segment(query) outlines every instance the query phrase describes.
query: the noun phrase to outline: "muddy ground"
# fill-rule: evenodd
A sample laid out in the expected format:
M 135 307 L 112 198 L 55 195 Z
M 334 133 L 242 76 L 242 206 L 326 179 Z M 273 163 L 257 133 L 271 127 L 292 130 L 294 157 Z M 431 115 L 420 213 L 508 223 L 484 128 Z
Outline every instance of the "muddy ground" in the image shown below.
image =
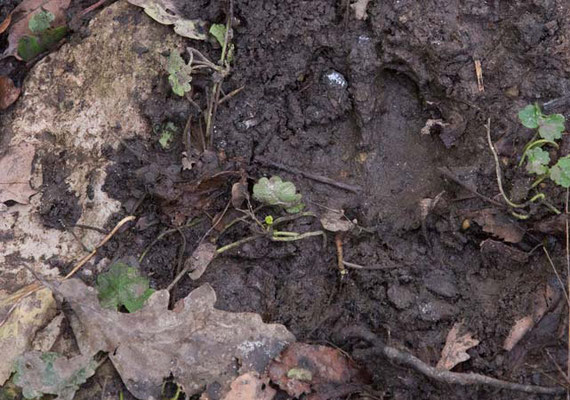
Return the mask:
M 178 299 L 207 281 L 216 289 L 220 310 L 258 312 L 266 322 L 282 322 L 300 341 L 335 344 L 350 353 L 367 345 L 338 338 L 344 326 L 361 326 L 374 332 L 383 340 L 435 366 L 452 324 L 461 320 L 481 343 L 467 352 L 472 357 L 454 370 L 476 372 L 510 381 L 548 386 L 563 380 L 555 364 L 566 366 L 566 308 L 554 304 L 531 332 L 509 353 L 502 345 L 514 323 L 531 311 L 535 293 L 560 286 L 542 250 L 530 251 L 546 241 L 557 266 L 564 266 L 564 236 L 553 230 L 539 231 L 535 225 L 549 217 L 548 210 L 534 206 L 529 219 L 520 223 L 505 213 L 503 217 L 526 234 L 516 243 L 481 245 L 487 239 L 499 240 L 469 217 L 486 208 L 500 210 L 439 173 L 442 166 L 483 195 L 500 202 L 493 159 L 487 144 L 484 125 L 490 117 L 492 138 L 499 146 L 507 190 L 515 198 L 532 180 L 516 168 L 519 154 L 533 133 L 521 127 L 516 116 L 522 106 L 537 101 L 549 110 L 570 116 L 570 3 L 560 0 L 512 1 L 370 1 L 366 20 L 357 20 L 346 1 L 238 1 L 234 4 L 235 61 L 222 89 L 227 93 L 244 85 L 244 90 L 219 107 L 215 122 L 214 152 L 202 154 L 201 162 L 191 171 L 179 171 L 184 141 L 179 135 L 170 150 L 163 150 L 155 140 L 131 140 L 105 154 L 116 163 L 109 168 L 104 190 L 123 205 L 106 229 L 131 212 L 142 221 L 113 240 L 100 252 L 98 260 L 140 255 L 160 233 L 192 216 L 205 218 L 198 226 L 168 235 L 153 246 L 140 266 L 156 288 L 165 288 L 173 280 L 179 260 L 189 256 L 211 225 L 208 217 L 223 211 L 237 177 L 230 175 L 208 195 L 208 205 L 197 211 L 190 183 L 221 171 L 245 171 L 251 180 L 276 174 L 296 183 L 309 209 L 321 214 L 324 207 L 342 209 L 363 228 L 344 237 L 344 259 L 370 268 L 339 276 L 333 234 L 324 247 L 318 237 L 286 244 L 257 240 L 216 258 L 199 280 L 182 279 L 175 293 Z M 373 374 L 373 386 L 383 399 L 531 399 L 539 396 L 487 388 L 438 384 L 413 371 L 363 353 L 358 361 Z M 171 121 L 182 130 L 193 108 L 172 94 L 165 77 L 156 83 L 155 96 L 141 107 L 153 127 Z M 61 219 L 70 226 L 79 219 L 73 198 L 61 197 L 63 177 L 70 171 L 44 172 L 45 225 L 56 227 Z M 187 5 L 186 16 L 224 22 L 225 2 L 201 1 Z M 362 188 L 358 194 L 268 166 L 267 160 Z M 218 243 L 228 244 L 249 233 L 244 226 L 224 233 Z M 308 219 L 289 224 L 297 232 L 320 229 L 318 220 Z M 442 197 L 424 220 L 420 208 L 421 199 Z M 208 81 L 196 80 L 194 100 L 202 106 Z M 478 89 L 473 60 L 482 61 L 484 92 Z M 193 45 L 215 60 L 220 51 L 205 42 Z M 420 134 L 428 119 L 441 119 L 448 125 Z M 551 202 L 563 209 L 564 193 L 550 189 Z M 132 6 L 123 23 L 131 23 L 140 10 Z M 0 18 L 14 5 L 0 6 Z

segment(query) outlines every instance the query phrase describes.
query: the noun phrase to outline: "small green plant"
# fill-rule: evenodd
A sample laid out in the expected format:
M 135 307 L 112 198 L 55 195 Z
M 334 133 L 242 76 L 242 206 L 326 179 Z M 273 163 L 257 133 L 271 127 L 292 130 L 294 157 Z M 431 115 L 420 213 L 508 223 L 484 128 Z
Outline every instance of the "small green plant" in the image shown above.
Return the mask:
M 558 185 L 566 188 L 570 187 L 570 161 L 569 156 L 561 157 L 554 166 L 550 167 L 550 153 L 543 149 L 544 146 L 551 146 L 557 149 L 560 147 L 556 141 L 561 139 L 565 128 L 565 117 L 560 114 L 553 114 L 547 115 L 543 114 L 538 104 L 533 105 L 528 105 L 521 110 L 518 115 L 520 121 L 525 127 L 537 130 L 533 138 L 525 147 L 519 165 L 523 164 L 526 159 L 526 168 L 527 172 L 538 175 L 539 177 L 532 186 L 534 187 L 548 177 Z
M 62 39 L 67 33 L 67 26 L 51 27 L 55 19 L 54 13 L 42 9 L 31 17 L 28 23 L 28 27 L 32 35 L 26 35 L 20 38 L 17 51 L 19 56 L 25 61 L 29 61 L 40 54 L 50 49 Z
M 227 49 L 226 62 L 231 63 L 233 59 L 234 47 L 233 43 L 229 40 L 226 46 L 225 38 L 227 30 L 226 25 L 222 24 L 212 24 L 209 31 L 211 35 L 215 38 L 222 48 L 222 58 L 219 60 L 223 63 L 224 62 L 223 57 L 225 53 L 224 49 L 228 48 Z
M 244 210 L 238 208 L 236 209 L 246 215 L 229 223 L 224 229 L 225 231 L 238 222 L 250 222 L 255 234 L 217 249 L 216 252 L 218 254 L 253 240 L 263 237 L 267 238 L 272 241 L 294 241 L 303 239 L 314 236 L 326 236 L 322 230 L 302 233 L 287 231 L 282 231 L 277 228 L 280 224 L 303 217 L 317 217 L 313 212 L 302 212 L 304 205 L 301 201 L 302 195 L 297 192 L 295 185 L 291 182 L 284 181 L 278 176 L 274 176 L 270 178 L 261 178 L 253 187 L 253 198 L 262 204 L 261 206 L 254 210 L 249 200 L 249 196 L 246 196 L 248 209 Z M 272 207 L 284 210 L 291 215 L 275 218 L 271 215 L 265 215 L 262 223 L 256 215 L 263 207 Z
M 99 299 L 101 306 L 105 308 L 118 310 L 123 305 L 130 314 L 142 308 L 145 302 L 152 294 L 155 291 L 149 287 L 149 282 L 147 278 L 140 276 L 138 269 L 122 262 L 117 262 L 111 266 L 109 271 L 98 276 L 96 286 L 99 293 Z
M 172 88 L 172 91 L 179 96 L 183 96 L 191 90 L 192 70 L 191 62 L 186 63 L 179 52 L 177 50 L 173 50 L 170 54 L 167 65 L 167 70 L 169 74 L 168 80 Z
M 169 149 L 175 136 L 178 131 L 178 127 L 172 122 L 168 122 L 155 128 L 155 132 L 159 133 L 160 137 L 158 141 L 162 148 L 166 150 Z

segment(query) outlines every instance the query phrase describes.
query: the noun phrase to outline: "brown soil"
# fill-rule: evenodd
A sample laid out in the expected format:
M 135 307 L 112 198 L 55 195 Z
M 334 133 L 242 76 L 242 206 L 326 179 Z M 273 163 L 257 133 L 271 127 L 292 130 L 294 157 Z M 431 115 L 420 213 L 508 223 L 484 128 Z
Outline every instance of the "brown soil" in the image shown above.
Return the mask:
M 530 178 L 516 171 L 517 156 L 532 133 L 522 129 L 515 115 L 522 106 L 537 101 L 550 111 L 570 115 L 570 5 L 562 0 L 525 2 L 473 1 L 371 1 L 366 21 L 357 21 L 345 1 L 244 1 L 235 2 L 235 61 L 223 91 L 227 93 L 243 85 L 245 89 L 218 109 L 214 130 L 216 153 L 225 152 L 226 161 L 206 159 L 195 170 L 180 172 L 181 137 L 168 152 L 153 143 L 130 142 L 118 153 L 108 152 L 115 162 L 104 189 L 123 203 L 124 211 L 110 225 L 132 211 L 145 222 L 106 245 L 99 257 L 138 256 L 162 232 L 183 216 L 204 215 L 184 208 L 189 205 L 169 194 L 186 195 L 181 185 L 217 171 L 244 168 L 251 179 L 277 174 L 296 183 L 310 210 L 322 212 L 321 206 L 341 208 L 366 229 L 344 238 L 344 257 L 349 261 L 377 269 L 351 271 L 341 280 L 337 268 L 333 235 L 328 236 L 325 248 L 318 237 L 287 244 L 257 240 L 216 258 L 199 281 L 183 278 L 176 293 L 178 299 L 207 281 L 215 288 L 221 310 L 258 312 L 265 321 L 283 323 L 303 342 L 334 343 L 350 353 L 362 344 L 334 342 L 342 327 L 358 325 L 369 329 L 394 346 L 405 349 L 430 365 L 435 365 L 452 324 L 461 320 L 481 343 L 468 352 L 471 358 L 453 370 L 476 372 L 511 381 L 548 386 L 562 379 L 555 364 L 566 366 L 565 310 L 555 306 L 512 352 L 503 351 L 503 341 L 516 320 L 529 313 L 534 292 L 559 286 L 542 251 L 533 251 L 525 261 L 518 261 L 499 250 L 482 251 L 480 243 L 491 236 L 472 222 L 470 229 L 462 230 L 463 216 L 491 206 L 440 175 L 437 168 L 446 167 L 481 193 L 499 201 L 493 160 L 486 142 L 484 124 L 491 117 L 493 141 L 502 143 L 506 188 L 529 185 Z M 388 399 L 536 399 L 543 397 L 481 387 L 466 387 L 437 384 L 421 375 L 374 356 L 357 360 L 374 375 L 374 387 Z M 182 240 L 177 232 L 155 244 L 140 266 L 156 288 L 165 288 L 175 276 Z M 155 126 L 170 121 L 183 128 L 190 108 L 170 93 L 165 79 L 144 111 Z M 46 225 L 74 224 L 73 200 L 60 185 L 61 177 L 48 177 L 46 194 Z M 547 239 L 557 265 L 564 265 L 564 237 L 535 232 L 532 225 L 550 214 L 538 207 L 521 226 L 527 233 L 520 243 L 508 245 L 526 253 Z M 256 156 L 364 188 L 356 194 L 261 164 Z M 225 21 L 224 2 L 202 1 L 184 11 L 189 15 L 217 22 Z M 209 215 L 222 211 L 230 196 L 232 177 L 212 195 Z M 185 231 L 185 256 L 189 256 L 211 223 L 205 222 Z M 419 201 L 443 193 L 440 201 L 422 225 Z M 419 134 L 427 119 L 442 119 L 449 124 L 426 135 Z M 477 90 L 473 59 L 482 60 L 485 92 Z M 227 244 L 248 234 L 247 229 L 234 229 L 220 237 L 219 244 Z M 289 224 L 296 231 L 319 230 L 318 221 L 309 219 Z M 551 189 L 550 199 L 563 209 L 563 193 Z M 219 53 L 208 44 L 198 48 L 216 59 Z M 198 80 L 196 100 L 200 105 L 204 97 Z

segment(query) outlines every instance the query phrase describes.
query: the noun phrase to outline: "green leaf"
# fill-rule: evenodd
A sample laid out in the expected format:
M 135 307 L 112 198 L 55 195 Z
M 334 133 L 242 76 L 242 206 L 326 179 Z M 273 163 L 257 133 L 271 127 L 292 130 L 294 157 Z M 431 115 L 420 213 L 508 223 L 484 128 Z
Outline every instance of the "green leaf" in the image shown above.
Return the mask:
M 548 165 L 550 161 L 550 156 L 548 152 L 539 147 L 536 147 L 531 149 L 526 152 L 527 159 L 527 163 L 526 168 L 528 172 L 540 175 L 546 174 L 548 171 Z
M 541 111 L 538 105 L 526 105 L 523 109 L 519 111 L 518 115 L 519 119 L 524 126 L 528 128 L 534 129 L 538 128 L 539 124 L 538 124 L 540 116 L 542 115 Z
M 175 134 L 178 132 L 178 129 L 174 123 L 170 122 L 167 122 L 163 127 L 161 131 L 161 135 L 159 140 L 159 144 L 161 145 L 163 149 L 168 149 L 170 146 Z
M 171 85 L 173 92 L 179 96 L 184 96 L 185 93 L 190 91 L 191 87 L 190 83 L 192 79 L 191 75 L 192 71 L 191 65 L 186 63 L 178 51 L 174 50 L 170 54 L 168 61 L 167 70 L 169 74 L 168 80 Z
M 34 14 L 30 19 L 28 24 L 30 31 L 34 33 L 39 34 L 47 30 L 55 19 L 54 14 L 48 11 L 42 9 L 42 10 Z
M 540 136 L 545 139 L 553 141 L 562 137 L 562 133 L 565 129 L 565 117 L 560 114 L 552 114 L 539 118 L 539 126 L 538 131 Z
M 570 188 L 570 156 L 566 156 L 559 159 L 557 163 L 550 169 L 550 178 L 557 184 L 565 188 Z
M 148 279 L 139 275 L 138 269 L 130 266 L 122 262 L 117 262 L 111 266 L 109 271 L 98 276 L 96 286 L 99 293 L 99 299 L 101 306 L 105 308 L 118 310 L 120 306 L 125 306 L 128 312 L 132 313 L 142 308 L 146 300 L 150 297 L 154 290 L 149 288 L 149 284 Z
M 211 35 L 215 38 L 222 47 L 224 46 L 226 30 L 226 25 L 224 24 L 212 24 L 209 31 Z
M 303 209 L 304 205 L 301 201 L 302 195 L 297 193 L 295 185 L 291 182 L 283 182 L 279 176 L 274 176 L 269 179 L 265 178 L 261 178 L 253 187 L 253 196 L 256 200 L 268 205 L 279 206 L 283 207 L 288 213 L 298 213 Z
M 69 359 L 59 353 L 49 352 L 44 353 L 37 351 L 30 351 L 20 356 L 16 361 L 14 367 L 15 374 L 13 380 L 15 385 L 21 387 L 23 396 L 28 399 L 37 398 L 46 394 L 57 395 L 58 399 L 67 400 L 71 400 L 81 384 L 82 384 L 95 373 L 96 363 L 91 357 L 82 355 L 76 356 Z

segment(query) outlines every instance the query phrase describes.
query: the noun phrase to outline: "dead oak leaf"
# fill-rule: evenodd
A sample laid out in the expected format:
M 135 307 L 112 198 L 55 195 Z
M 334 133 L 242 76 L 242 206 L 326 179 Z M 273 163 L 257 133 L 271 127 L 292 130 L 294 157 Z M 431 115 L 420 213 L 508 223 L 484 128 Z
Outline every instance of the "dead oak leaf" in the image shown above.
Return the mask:
M 19 145 L 8 148 L 8 152 L 0 159 L 0 203 L 8 201 L 13 201 L 23 204 L 28 204 L 30 196 L 36 193 L 30 186 L 30 178 L 35 149 L 31 144 L 25 143 L 20 143 Z
M 463 324 L 459 322 L 456 322 L 448 333 L 441 357 L 437 365 L 437 369 L 443 369 L 450 370 L 458 364 L 462 362 L 467 361 L 470 357 L 465 350 L 467 350 L 478 345 L 480 341 L 473 338 L 472 333 L 468 332 L 460 333 L 461 329 L 463 328 Z
M 248 371 L 262 372 L 270 361 L 287 345 L 296 339 L 284 326 L 277 324 L 264 324 L 259 315 L 252 313 L 234 313 L 218 310 L 213 307 L 216 297 L 214 290 L 207 284 L 195 289 L 185 298 L 177 303 L 174 310 L 168 310 L 169 294 L 166 290 L 156 291 L 141 310 L 131 314 L 121 313 L 101 308 L 95 290 L 77 279 L 69 279 L 52 288 L 66 300 L 73 310 L 72 327 L 82 354 L 93 355 L 100 351 L 108 352 L 111 360 L 129 391 L 139 399 L 161 399 L 161 387 L 164 378 L 172 375 L 187 395 L 191 396 L 213 382 L 220 384 L 222 393 L 227 391 L 234 378 Z
M 4 76 L 0 76 L 0 110 L 6 109 L 17 100 L 21 93 L 21 89 L 16 87 L 13 81 L 8 77 Z
M 32 16 L 37 12 L 43 10 L 51 12 L 55 18 L 50 25 L 55 27 L 65 25 L 66 21 L 66 11 L 70 4 L 71 0 L 24 0 L 15 8 L 11 14 L 11 22 L 8 38 L 8 45 L 3 56 L 16 56 L 19 42 L 21 38 L 31 34 L 28 24 Z
M 367 377 L 354 363 L 342 354 L 339 350 L 325 346 L 300 343 L 294 343 L 287 348 L 276 360 L 272 361 L 268 368 L 269 378 L 292 397 L 296 397 L 313 392 L 310 398 L 319 398 L 318 393 L 320 387 L 331 387 L 344 385 L 350 383 L 367 383 Z

